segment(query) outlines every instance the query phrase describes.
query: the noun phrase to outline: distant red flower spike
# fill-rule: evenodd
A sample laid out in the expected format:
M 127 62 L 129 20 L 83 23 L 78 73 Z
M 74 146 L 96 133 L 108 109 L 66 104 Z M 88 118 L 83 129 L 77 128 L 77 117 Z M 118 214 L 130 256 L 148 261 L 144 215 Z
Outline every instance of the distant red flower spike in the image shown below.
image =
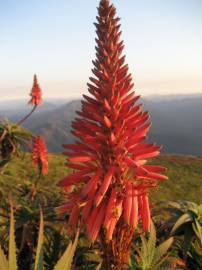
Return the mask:
M 40 171 L 42 175 L 44 175 L 48 173 L 48 151 L 44 140 L 43 137 L 39 136 L 37 136 L 34 140 L 32 154 L 32 161 L 34 166 L 38 166 Z
M 102 234 L 102 239 L 106 237 L 107 241 L 111 240 L 116 241 L 116 233 L 125 230 L 125 235 L 130 231 L 133 233 L 139 222 L 138 216 L 146 232 L 149 230 L 150 222 L 150 216 L 147 192 L 150 188 L 155 188 L 159 180 L 167 179 L 161 174 L 165 172 L 162 167 L 151 165 L 146 165 L 147 159 L 158 155 L 160 148 L 153 144 L 143 143 L 152 124 L 148 122 L 149 116 L 147 112 L 142 111 L 142 105 L 137 103 L 140 97 L 133 91 L 132 77 L 128 70 L 128 65 L 125 64 L 125 56 L 121 56 L 124 47 L 123 42 L 119 40 L 121 34 L 119 20 L 116 16 L 116 10 L 109 0 L 101 0 L 98 10 L 98 23 L 95 24 L 98 38 L 96 40 L 96 59 L 93 63 L 94 67 L 92 71 L 94 77 L 90 77 L 90 83 L 87 84 L 89 92 L 92 96 L 83 95 L 82 105 L 81 110 L 76 112 L 77 116 L 72 125 L 73 130 L 72 132 L 77 138 L 76 144 L 65 145 L 67 160 L 72 168 L 78 171 L 66 177 L 60 184 L 63 188 L 69 185 L 75 184 L 76 189 L 82 187 L 80 192 L 75 193 L 79 196 L 74 199 L 85 200 L 84 205 L 80 205 L 80 211 L 82 219 L 81 224 L 86 225 L 89 238 L 94 242 L 99 234 Z M 130 242 L 132 238 L 131 234 L 127 239 Z M 67 197 L 72 198 L 70 193 Z M 78 180 L 74 177 L 78 175 Z M 104 230 L 104 237 L 103 234 L 102 226 Z M 95 167 L 94 171 L 91 166 Z M 90 170 L 86 171 L 89 166 Z
M 30 95 L 31 97 L 31 101 L 30 99 L 29 104 L 35 105 L 35 106 L 39 105 L 42 101 L 42 92 L 40 87 L 38 83 L 37 77 L 35 74 L 34 77 L 33 84 Z

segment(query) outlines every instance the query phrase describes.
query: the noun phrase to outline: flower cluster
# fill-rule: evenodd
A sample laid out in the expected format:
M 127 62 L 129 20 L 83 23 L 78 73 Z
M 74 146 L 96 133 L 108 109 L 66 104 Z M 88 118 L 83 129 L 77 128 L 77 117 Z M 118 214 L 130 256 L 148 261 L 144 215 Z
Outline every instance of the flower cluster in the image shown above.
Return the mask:
M 48 173 L 48 151 L 44 140 L 43 137 L 39 136 L 37 136 L 34 140 L 32 154 L 32 161 L 34 166 L 38 166 L 40 171 L 40 174 L 44 175 Z
M 40 87 L 38 83 L 37 77 L 35 74 L 34 77 L 33 84 L 30 95 L 31 97 L 31 101 L 30 99 L 29 104 L 35 105 L 35 106 L 39 105 L 42 101 L 42 92 Z
M 101 0 L 98 10 L 99 15 L 95 24 L 97 36 L 96 59 L 93 63 L 94 67 L 92 71 L 94 75 L 87 85 L 90 96 L 83 95 L 81 111 L 77 111 L 78 117 L 72 122 L 72 132 L 78 140 L 73 144 L 65 145 L 68 167 L 75 171 L 60 181 L 59 184 L 64 190 L 76 186 L 67 196 L 67 203 L 59 209 L 69 213 L 69 226 L 75 228 L 79 221 L 85 226 L 90 240 L 95 241 L 101 229 L 108 241 L 112 239 L 115 228 L 120 224 L 125 224 L 134 230 L 141 221 L 144 231 L 150 231 L 150 210 L 148 198 L 148 189 L 156 187 L 157 181 L 168 178 L 163 175 L 165 168 L 158 166 L 147 165 L 147 158 L 156 157 L 159 153 L 160 147 L 153 144 L 143 142 L 151 125 L 148 121 L 149 117 L 148 112 L 142 111 L 142 104 L 138 104 L 139 97 L 132 91 L 133 87 L 132 78 L 125 63 L 125 58 L 122 54 L 124 47 L 123 43 L 120 39 L 121 34 L 119 20 L 116 16 L 116 8 L 106 0 Z

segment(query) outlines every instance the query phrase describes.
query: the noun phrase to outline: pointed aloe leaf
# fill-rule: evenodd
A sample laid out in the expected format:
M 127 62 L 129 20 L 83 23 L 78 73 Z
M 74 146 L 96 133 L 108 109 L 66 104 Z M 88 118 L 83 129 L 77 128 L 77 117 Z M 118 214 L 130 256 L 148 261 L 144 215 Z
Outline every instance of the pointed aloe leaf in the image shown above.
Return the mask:
M 40 220 L 39 233 L 37 246 L 36 255 L 34 270 L 43 270 L 43 252 L 42 247 L 43 249 L 44 227 L 44 222 L 42 210 L 40 212 Z
M 186 207 L 190 210 L 195 211 L 193 212 L 197 212 L 198 205 L 196 203 L 188 201 L 186 201 Z
M 72 246 L 72 242 L 70 242 L 67 248 L 60 259 L 58 261 L 55 267 L 54 266 L 54 270 L 63 270 L 61 269 L 69 270 L 70 268 L 67 268 L 67 264 L 68 266 L 69 267 L 69 262 L 72 248 L 73 244 Z M 66 264 L 66 269 L 65 267 Z
M 189 222 L 193 220 L 193 217 L 189 214 L 191 213 L 186 213 L 182 215 L 176 222 L 171 231 L 171 234 L 175 233 L 177 229 L 178 231 L 179 227 L 185 223 Z
M 79 230 L 78 230 L 75 238 L 74 243 L 70 242 L 67 248 L 60 259 L 59 260 L 54 268 L 54 270 L 70 270 L 76 248 L 78 241 L 79 234 Z
M 167 204 L 170 206 L 174 208 L 180 209 L 181 207 L 180 203 L 175 201 L 171 201 Z
M 173 242 L 174 238 L 172 237 L 171 237 L 165 241 L 156 248 L 154 258 L 152 263 L 153 267 L 158 265 L 159 267 L 163 261 L 162 258 L 167 255 L 166 254 L 168 250 L 171 246 Z
M 0 269 L 9 270 L 9 269 L 8 266 L 9 268 L 8 260 L 7 260 L 5 255 L 1 247 L 0 248 Z
M 10 220 L 10 224 L 9 241 L 9 262 L 8 260 L 9 266 L 9 270 L 17 270 L 17 266 L 16 249 L 15 237 L 14 228 L 14 216 L 12 204 L 11 205 Z
M 165 208 L 162 209 L 168 211 L 168 212 L 179 216 L 180 214 L 181 216 L 184 212 L 183 213 L 182 209 L 175 208 L 169 207 L 167 207 Z
M 202 204 L 201 204 L 199 205 L 198 206 L 198 215 L 202 217 Z
M 100 262 L 96 268 L 95 270 L 100 270 L 102 265 L 102 262 Z
M 139 253 L 140 261 L 140 265 L 141 265 L 143 269 L 145 269 L 149 263 L 148 260 L 148 243 L 145 237 L 146 236 L 141 236 L 141 243 L 142 241 L 141 252 Z
M 195 220 L 195 221 L 192 225 L 192 227 L 195 233 L 197 238 L 199 240 L 201 247 L 202 245 L 202 228 L 199 222 L 197 221 L 199 220 Z
M 151 242 L 155 239 L 151 240 L 150 244 L 154 244 L 154 248 L 153 251 L 150 251 L 149 242 L 150 238 L 148 241 L 145 236 L 141 236 L 142 245 L 141 250 L 141 252 L 139 254 L 140 260 L 140 264 L 139 264 L 141 268 L 141 269 L 145 270 L 143 269 L 150 269 L 151 264 L 153 259 L 155 248 L 155 244 Z M 152 238 L 154 237 L 153 235 Z
M 148 242 L 148 248 L 149 256 L 152 262 L 154 254 L 155 253 L 156 239 L 156 232 L 153 222 L 151 222 L 151 227 L 150 236 Z

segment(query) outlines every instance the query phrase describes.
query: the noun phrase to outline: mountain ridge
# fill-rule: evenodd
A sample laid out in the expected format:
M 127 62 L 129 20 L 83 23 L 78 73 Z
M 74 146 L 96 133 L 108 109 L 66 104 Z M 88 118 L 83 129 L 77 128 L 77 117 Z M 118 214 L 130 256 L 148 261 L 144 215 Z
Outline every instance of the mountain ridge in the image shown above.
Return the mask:
M 183 95 L 183 97 L 178 96 L 167 96 L 163 98 L 163 95 L 159 100 L 155 97 L 145 98 L 140 101 L 144 105 L 143 109 L 149 111 L 152 124 L 152 128 L 150 129 L 148 139 L 160 145 L 163 145 L 163 153 L 171 153 L 191 155 L 202 155 L 202 94 L 200 95 Z M 39 109 L 37 113 L 32 115 L 28 121 L 23 125 L 27 128 L 38 134 L 43 135 L 45 138 L 50 151 L 57 152 L 63 151 L 62 146 L 64 144 L 73 142 L 74 138 L 71 132 L 71 122 L 75 116 L 75 111 L 80 109 L 80 100 L 76 99 L 77 100 L 64 100 L 65 104 L 56 106 L 56 105 L 50 103 L 46 103 L 46 107 Z M 18 117 L 15 112 L 15 115 L 10 114 L 9 118 L 14 121 Z M 4 115 L 8 115 L 4 110 Z M 1 108 L 0 110 L 0 116 L 1 114 Z

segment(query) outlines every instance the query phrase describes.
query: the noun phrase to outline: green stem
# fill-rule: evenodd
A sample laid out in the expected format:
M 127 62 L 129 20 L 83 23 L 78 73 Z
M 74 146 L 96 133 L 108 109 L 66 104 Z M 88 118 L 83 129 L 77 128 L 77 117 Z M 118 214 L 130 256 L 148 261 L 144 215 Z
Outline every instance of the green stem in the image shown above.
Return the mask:
M 36 179 L 32 189 L 30 191 L 30 200 L 33 202 L 36 195 L 37 189 L 38 184 L 40 179 L 41 179 L 42 174 L 41 173 L 41 169 L 38 176 Z
M 29 112 L 31 113 L 29 113 L 16 124 L 19 125 L 20 125 L 26 121 L 32 114 L 36 109 L 37 107 L 37 105 L 34 105 L 33 109 Z

